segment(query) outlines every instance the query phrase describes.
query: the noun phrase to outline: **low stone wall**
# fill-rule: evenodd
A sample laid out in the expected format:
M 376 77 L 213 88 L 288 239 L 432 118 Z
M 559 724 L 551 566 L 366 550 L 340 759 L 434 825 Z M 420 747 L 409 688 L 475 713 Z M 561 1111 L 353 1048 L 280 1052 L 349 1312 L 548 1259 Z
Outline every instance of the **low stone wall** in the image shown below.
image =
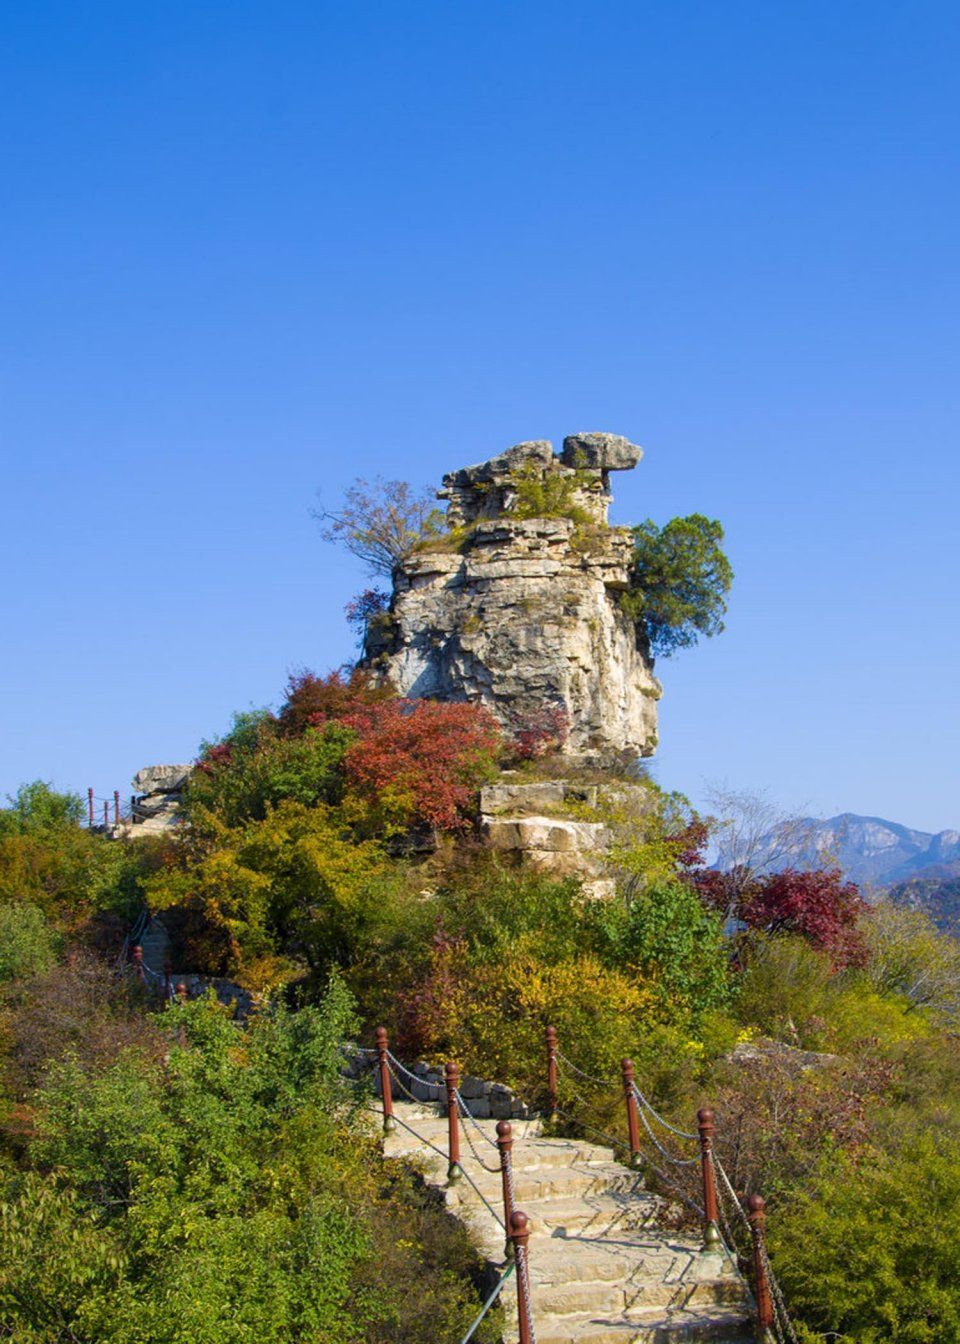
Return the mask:
M 530 1109 L 511 1088 L 503 1084 L 466 1075 L 461 1078 L 458 1089 L 467 1111 L 476 1119 L 498 1119 L 513 1120 L 530 1118 Z M 402 1075 L 403 1089 L 393 1084 L 394 1099 L 410 1100 L 403 1088 L 418 1102 L 425 1104 L 434 1103 L 439 1105 L 441 1115 L 446 1113 L 446 1090 L 443 1068 L 419 1060 L 408 1067 L 413 1079 Z M 346 1054 L 345 1075 L 356 1080 L 369 1072 L 373 1075 L 376 1093 L 380 1095 L 379 1072 L 371 1067 L 371 1055 L 358 1052 Z

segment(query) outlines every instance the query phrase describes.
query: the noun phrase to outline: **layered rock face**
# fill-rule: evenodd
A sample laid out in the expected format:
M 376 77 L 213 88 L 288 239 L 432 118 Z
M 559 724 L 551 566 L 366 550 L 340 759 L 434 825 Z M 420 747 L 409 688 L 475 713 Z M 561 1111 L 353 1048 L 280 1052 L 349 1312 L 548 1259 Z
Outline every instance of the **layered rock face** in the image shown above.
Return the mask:
M 618 599 L 627 586 L 632 544 L 628 530 L 608 527 L 609 472 L 635 467 L 642 451 L 619 435 L 587 434 L 568 437 L 558 458 L 545 440 L 520 444 L 489 461 L 445 476 L 440 496 L 448 501 L 449 536 L 429 543 L 410 556 L 396 574 L 390 614 L 374 624 L 368 635 L 365 664 L 405 696 L 484 703 L 509 731 L 542 719 L 547 711 L 562 711 L 569 724 L 567 752 L 653 754 L 657 740 L 656 702 L 661 691 L 632 622 L 620 610 Z M 529 517 L 540 502 L 565 516 Z

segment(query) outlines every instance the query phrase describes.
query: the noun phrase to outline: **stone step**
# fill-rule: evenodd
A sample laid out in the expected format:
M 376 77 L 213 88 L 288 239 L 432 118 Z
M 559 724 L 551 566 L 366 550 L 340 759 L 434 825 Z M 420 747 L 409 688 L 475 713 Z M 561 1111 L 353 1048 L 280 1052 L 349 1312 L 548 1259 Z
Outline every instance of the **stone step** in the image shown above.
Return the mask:
M 580 1140 L 544 1138 L 528 1121 L 529 1129 L 513 1149 L 515 1201 L 528 1216 L 531 1231 L 529 1254 L 534 1320 L 538 1344 L 740 1344 L 750 1339 L 749 1293 L 732 1263 L 721 1254 L 703 1254 L 698 1237 L 667 1232 L 658 1225 L 664 1200 L 647 1192 L 639 1175 L 612 1159 L 611 1151 Z M 462 1180 L 447 1184 L 447 1122 L 434 1111 L 415 1116 L 413 1106 L 397 1107 L 398 1114 L 441 1151 L 435 1151 L 402 1128 L 385 1139 L 385 1152 L 415 1160 L 491 1265 L 503 1265 L 502 1186 L 498 1152 L 470 1126 L 473 1147 L 461 1142 Z M 516 1290 L 511 1284 L 503 1299 L 507 1344 L 516 1340 Z M 495 1123 L 480 1122 L 481 1134 L 494 1137 Z
M 748 1344 L 754 1337 L 748 1314 L 735 1308 L 713 1308 L 708 1311 L 686 1310 L 657 1309 L 606 1320 L 591 1312 L 576 1313 L 565 1317 L 539 1317 L 535 1319 L 537 1344 Z M 518 1337 L 515 1327 L 506 1329 L 504 1336 L 505 1344 L 516 1344 Z
M 595 1193 L 610 1192 L 646 1194 L 636 1173 L 622 1166 L 601 1162 L 576 1166 L 546 1165 L 529 1169 L 513 1170 L 514 1203 L 526 1211 L 528 1203 L 552 1199 L 563 1199 Z M 475 1184 L 491 1203 L 499 1204 L 502 1197 L 502 1178 L 499 1172 L 494 1173 L 478 1168 L 474 1162 L 461 1162 Z M 478 1198 L 476 1189 L 465 1180 L 456 1185 L 455 1195 L 463 1202 L 470 1203 Z

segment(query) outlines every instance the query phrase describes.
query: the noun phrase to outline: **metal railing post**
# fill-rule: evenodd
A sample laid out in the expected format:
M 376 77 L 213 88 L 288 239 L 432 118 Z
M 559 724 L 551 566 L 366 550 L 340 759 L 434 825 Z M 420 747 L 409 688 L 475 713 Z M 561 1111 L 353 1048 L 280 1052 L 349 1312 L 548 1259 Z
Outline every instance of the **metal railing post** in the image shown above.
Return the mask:
M 509 1234 L 513 1249 L 516 1266 L 518 1308 L 519 1344 L 532 1344 L 533 1334 L 532 1326 L 531 1291 L 528 1260 L 529 1222 L 526 1214 L 518 1209 L 511 1214 L 509 1225 Z
M 103 825 L 105 830 L 109 828 L 109 804 L 106 798 L 103 802 Z
M 457 1097 L 459 1081 L 459 1067 L 454 1061 L 448 1061 L 445 1066 L 445 1080 L 447 1096 L 448 1120 L 448 1183 L 453 1184 L 462 1178 L 460 1159 L 459 1107 Z
M 88 817 L 90 829 L 94 827 L 94 791 L 92 787 L 87 789 L 88 805 Z
M 753 1250 L 754 1291 L 757 1309 L 756 1334 L 759 1344 L 763 1344 L 768 1338 L 773 1325 L 774 1317 L 772 1296 L 766 1266 L 765 1239 L 765 1201 L 760 1195 L 751 1195 L 747 1201 L 747 1214 L 751 1229 Z
M 621 1062 L 621 1066 L 627 1115 L 629 1150 L 630 1148 L 630 1165 L 635 1168 L 639 1166 L 641 1161 L 638 1117 L 634 1085 L 634 1065 L 632 1060 L 625 1058 Z
M 713 1110 L 702 1107 L 697 1114 L 700 1145 L 703 1188 L 704 1226 L 703 1227 L 703 1250 L 709 1252 L 719 1251 L 721 1247 L 713 1147 L 715 1129 Z
M 113 794 L 114 812 L 114 824 L 118 826 L 120 819 L 119 791 L 115 790 Z
M 397 1124 L 393 1111 L 392 1090 L 388 1054 L 389 1049 L 388 1034 L 385 1027 L 379 1026 L 376 1030 L 376 1047 L 378 1058 L 378 1065 L 383 1117 L 383 1133 L 388 1134 L 395 1130 Z
M 504 1224 L 507 1229 L 506 1254 L 510 1257 L 513 1253 L 513 1244 L 509 1234 L 511 1216 L 513 1212 L 512 1151 L 513 1140 L 511 1124 L 505 1120 L 499 1120 L 496 1126 L 497 1144 L 500 1155 L 504 1217 Z
M 546 1032 L 547 1082 L 547 1106 L 548 1118 L 552 1121 L 556 1120 L 558 1105 L 557 1070 L 557 1033 L 555 1027 L 547 1026 Z

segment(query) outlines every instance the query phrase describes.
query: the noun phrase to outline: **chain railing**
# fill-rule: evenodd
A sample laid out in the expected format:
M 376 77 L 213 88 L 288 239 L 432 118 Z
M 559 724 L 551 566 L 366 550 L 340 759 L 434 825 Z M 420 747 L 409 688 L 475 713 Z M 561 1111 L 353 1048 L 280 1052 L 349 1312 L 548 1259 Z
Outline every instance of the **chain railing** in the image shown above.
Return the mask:
M 750 1270 L 754 1293 L 758 1338 L 789 1344 L 799 1343 L 766 1249 L 764 1200 L 752 1194 L 744 1205 L 714 1149 L 714 1113 L 705 1107 L 697 1113 L 697 1132 L 684 1130 L 659 1112 L 636 1082 L 633 1061 L 622 1059 L 620 1079 L 599 1077 L 584 1070 L 560 1050 L 555 1029 L 549 1028 L 546 1037 L 547 1084 L 546 1115 L 592 1135 L 623 1155 L 628 1165 L 649 1172 L 664 1190 L 695 1214 L 703 1229 L 703 1251 L 722 1254 L 743 1272 Z M 520 1344 L 535 1344 L 527 1253 L 529 1233 L 526 1217 L 516 1207 L 513 1170 L 514 1137 L 508 1120 L 497 1123 L 497 1140 L 491 1139 L 471 1111 L 460 1090 L 459 1066 L 448 1060 L 442 1084 L 414 1074 L 391 1053 L 385 1028 L 378 1028 L 376 1049 L 368 1052 L 372 1067 L 377 1070 L 385 1132 L 401 1126 L 447 1162 L 448 1181 L 452 1186 L 464 1177 L 506 1235 L 506 1253 L 515 1259 L 520 1320 Z M 419 1104 L 424 1091 L 437 1094 L 429 1099 L 445 1106 L 448 1124 L 446 1151 L 393 1111 L 393 1085 L 412 1101 Z M 622 1091 L 627 1139 L 598 1128 L 584 1118 L 602 1096 Z M 461 1161 L 460 1137 L 465 1138 L 470 1155 L 481 1171 L 501 1176 L 503 1218 L 496 1211 Z M 499 1153 L 497 1165 L 484 1159 L 485 1144 Z M 592 1100 L 582 1095 L 582 1089 L 597 1089 Z M 574 1110 L 560 1104 L 571 1096 Z

